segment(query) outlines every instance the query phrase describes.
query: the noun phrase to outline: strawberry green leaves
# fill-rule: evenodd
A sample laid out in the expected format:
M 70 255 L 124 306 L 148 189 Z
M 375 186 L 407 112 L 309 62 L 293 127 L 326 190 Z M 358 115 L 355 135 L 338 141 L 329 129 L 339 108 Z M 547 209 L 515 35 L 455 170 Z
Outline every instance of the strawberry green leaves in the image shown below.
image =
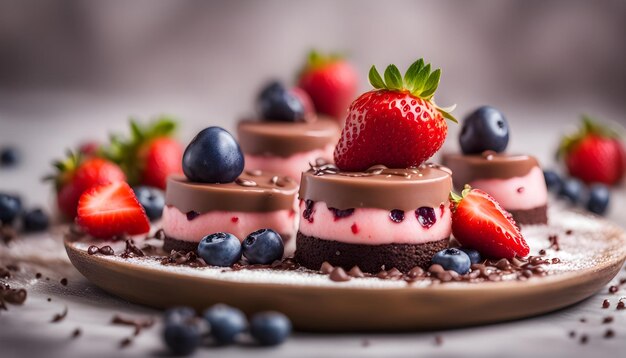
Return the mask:
M 395 91 L 408 91 L 414 96 L 431 102 L 438 87 L 441 75 L 441 70 L 437 69 L 433 71 L 430 64 L 425 64 L 424 59 L 420 59 L 411 64 L 403 76 L 395 65 L 392 64 L 387 67 L 382 78 L 375 66 L 371 67 L 368 75 L 371 85 L 377 89 L 383 89 Z M 442 116 L 458 124 L 458 121 L 449 113 L 455 108 L 453 106 L 446 108 L 437 107 Z

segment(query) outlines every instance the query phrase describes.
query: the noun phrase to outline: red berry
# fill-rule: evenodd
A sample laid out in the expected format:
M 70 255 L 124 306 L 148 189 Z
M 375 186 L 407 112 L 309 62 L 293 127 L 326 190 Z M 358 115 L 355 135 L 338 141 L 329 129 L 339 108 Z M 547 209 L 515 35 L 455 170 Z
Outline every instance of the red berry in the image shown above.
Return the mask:
M 485 256 L 496 258 L 512 258 L 516 256 L 524 257 L 529 254 L 529 248 L 512 216 L 507 212 L 490 196 L 483 191 L 467 187 L 463 192 L 463 197 L 452 195 L 452 232 L 457 241 L 464 247 L 476 249 Z
M 115 236 L 124 234 L 133 235 L 143 234 L 148 232 L 150 228 L 149 220 L 130 186 L 123 181 L 95 187 L 84 193 L 80 198 L 78 208 L 77 223 L 90 235 L 97 238 L 111 238 Z
M 162 137 L 153 140 L 148 143 L 140 157 L 143 162 L 143 168 L 141 176 L 141 183 L 145 185 L 156 187 L 165 190 L 167 177 L 171 174 L 182 173 L 182 160 L 183 150 L 180 144 L 172 138 L 166 137 Z
M 314 52 L 309 55 L 309 62 L 300 75 L 299 86 L 307 92 L 311 98 L 316 110 L 320 113 L 326 114 L 341 120 L 345 118 L 347 109 L 349 105 L 353 100 L 356 94 L 358 87 L 358 77 L 357 73 L 351 64 L 344 60 L 335 56 L 322 56 Z

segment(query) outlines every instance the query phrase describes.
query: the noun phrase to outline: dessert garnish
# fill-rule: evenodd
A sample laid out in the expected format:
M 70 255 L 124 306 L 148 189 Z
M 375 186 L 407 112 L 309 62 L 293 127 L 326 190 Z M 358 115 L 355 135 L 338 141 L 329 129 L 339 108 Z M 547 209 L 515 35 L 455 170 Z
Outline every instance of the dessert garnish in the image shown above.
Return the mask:
M 489 150 L 499 153 L 504 151 L 508 145 L 509 137 L 509 128 L 507 120 L 501 112 L 495 108 L 488 106 L 484 106 L 477 109 L 464 119 L 459 138 L 459 144 L 464 154 L 479 154 Z
M 466 186 L 461 195 L 451 192 L 450 196 L 452 213 L 452 232 L 455 238 L 465 247 L 476 249 L 482 254 L 488 257 L 499 258 L 512 258 L 516 256 L 523 257 L 529 254 L 529 248 L 513 218 L 490 196 L 483 191 Z
M 135 120 L 130 119 L 131 137 L 125 140 L 118 135 L 112 135 L 110 146 L 103 148 L 104 155 L 114 162 L 119 164 L 126 175 L 128 183 L 132 186 L 141 185 L 151 186 L 164 190 L 166 186 L 166 180 L 168 175 L 176 173 L 182 173 L 181 162 L 183 150 L 179 142 L 173 138 L 178 123 L 172 118 L 167 116 L 162 116 L 144 126 Z
M 163 209 L 165 205 L 165 200 L 164 195 L 162 191 L 156 188 L 147 186 L 139 186 L 132 188 L 139 202 L 145 210 L 148 217 L 150 221 L 154 221 L 160 219 L 162 215 Z
M 97 238 L 111 238 L 115 236 L 126 234 L 131 235 L 135 235 L 147 233 L 150 228 L 149 221 L 142 206 L 138 201 L 131 187 L 125 182 L 116 182 L 114 183 L 98 186 L 88 190 L 81 196 L 78 204 L 77 217 L 76 221 L 86 233 Z
M 204 311 L 202 317 L 206 320 L 210 327 L 210 333 L 217 343 L 221 345 L 232 344 L 238 339 L 240 335 L 244 334 L 248 328 L 248 323 L 245 315 L 240 309 L 223 304 L 216 304 Z
M 270 121 L 298 122 L 314 120 L 315 116 L 313 106 L 308 94 L 300 89 L 289 89 L 279 82 L 275 81 L 265 86 L 260 93 L 257 99 L 257 105 L 259 113 L 262 119 Z
M 244 158 L 240 146 L 230 133 L 222 128 L 218 127 L 208 127 L 201 131 L 194 137 L 185 150 L 183 156 L 183 171 L 186 177 L 192 182 L 205 183 L 229 183 L 234 181 L 243 172 L 244 166 Z
M 470 269 L 472 263 L 469 256 L 463 251 L 459 249 L 455 248 L 448 248 L 438 252 L 434 255 L 432 259 L 432 263 L 441 265 L 444 270 L 451 270 L 461 275 L 466 274 Z
M 260 229 L 248 235 L 242 243 L 242 254 L 247 259 L 250 264 L 270 264 L 282 258 L 284 253 L 284 245 L 283 240 L 280 235 L 273 230 L 269 229 Z
M 207 264 L 215 266 L 229 267 L 237 262 L 241 259 L 242 251 L 241 241 L 235 236 L 229 233 L 220 232 L 207 235 L 199 242 L 197 250 L 198 254 Z
M 341 169 L 347 171 L 362 171 L 374 165 L 379 164 L 392 168 L 405 168 L 418 166 L 437 152 L 444 143 L 447 133 L 446 118 L 457 122 L 449 112 L 454 108 L 440 108 L 434 103 L 433 96 L 438 86 L 441 72 L 439 69 L 431 71 L 431 66 L 420 59 L 412 64 L 403 77 L 395 65 L 389 65 L 385 71 L 383 80 L 374 65 L 369 71 L 369 80 L 375 90 L 364 93 L 351 104 L 343 131 L 334 153 L 335 164 Z
M 580 179 L 587 184 L 596 182 L 611 185 L 617 184 L 623 177 L 626 170 L 626 155 L 620 137 L 617 132 L 587 116 L 583 116 L 581 128 L 576 132 L 563 138 L 558 151 L 558 155 L 564 162 L 570 175 Z
M 303 90 L 307 92 L 312 100 L 316 110 L 320 113 L 334 117 L 339 120 L 344 121 L 346 114 L 346 110 L 354 99 L 356 95 L 358 87 L 358 76 L 356 71 L 350 63 L 340 55 L 336 54 L 325 55 L 314 50 L 309 53 L 307 62 L 299 74 L 299 85 Z

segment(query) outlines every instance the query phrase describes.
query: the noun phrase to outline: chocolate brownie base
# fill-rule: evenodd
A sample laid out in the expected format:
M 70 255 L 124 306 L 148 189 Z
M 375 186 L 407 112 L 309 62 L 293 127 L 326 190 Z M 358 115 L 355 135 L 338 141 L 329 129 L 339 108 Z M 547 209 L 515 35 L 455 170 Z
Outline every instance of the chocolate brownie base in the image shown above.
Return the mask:
M 296 246 L 295 259 L 301 265 L 313 270 L 319 270 L 323 262 L 327 261 L 334 266 L 342 266 L 346 271 L 357 265 L 363 272 L 377 273 L 384 269 L 388 270 L 394 268 L 406 273 L 418 265 L 425 269 L 430 266 L 431 260 L 435 253 L 448 247 L 449 238 L 422 244 L 390 244 L 378 245 L 352 244 L 306 236 L 298 232 L 296 239 Z
M 514 218 L 517 224 L 522 225 L 547 224 L 548 220 L 547 213 L 547 204 L 542 206 L 526 210 L 508 210 Z
M 198 246 L 198 242 L 194 242 L 175 239 L 167 236 L 164 239 L 163 250 L 168 253 L 172 251 L 172 250 L 179 251 L 187 252 L 192 251 L 196 251 Z M 280 234 L 286 244 L 288 242 L 291 240 L 292 235 L 285 234 Z M 239 239 L 244 239 L 243 237 Z

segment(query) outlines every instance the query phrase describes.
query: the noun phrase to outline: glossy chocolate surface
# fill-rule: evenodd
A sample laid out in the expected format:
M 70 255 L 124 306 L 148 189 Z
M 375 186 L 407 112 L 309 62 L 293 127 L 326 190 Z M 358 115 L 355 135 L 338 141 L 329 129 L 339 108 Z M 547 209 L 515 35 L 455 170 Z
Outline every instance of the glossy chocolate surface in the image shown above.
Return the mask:
M 326 117 L 320 117 L 316 121 L 310 122 L 287 122 L 252 120 L 244 120 L 239 122 L 237 129 L 239 143 L 244 153 L 254 155 L 267 155 L 283 157 L 288 157 L 294 154 L 322 148 L 329 144 L 333 144 L 338 140 L 340 133 L 340 128 L 336 120 Z
M 313 167 L 302 175 L 301 186 L 299 194 L 300 199 L 326 202 L 327 206 L 342 210 L 352 208 L 376 208 L 388 210 L 398 209 L 407 211 L 422 207 L 437 207 L 448 201 L 449 194 L 452 189 L 452 181 L 449 169 L 433 164 L 424 164 L 417 168 L 397 169 L 390 169 L 383 166 L 374 166 L 363 172 L 341 172 L 332 163 Z
M 443 154 L 442 160 L 444 165 L 451 169 L 455 188 L 461 189 L 466 184 L 478 179 L 508 179 L 514 177 L 521 177 L 526 175 L 535 167 L 539 165 L 537 160 L 533 157 L 528 155 L 512 155 L 488 151 L 481 154 L 469 155 L 450 153 Z
M 264 212 L 293 209 L 295 197 L 299 185 L 292 179 L 258 171 L 245 171 L 235 182 L 223 184 L 194 183 L 189 181 L 182 175 L 172 176 L 168 178 L 165 200 L 167 205 L 173 206 L 183 213 L 193 212 L 202 213 L 216 210 L 223 211 Z

